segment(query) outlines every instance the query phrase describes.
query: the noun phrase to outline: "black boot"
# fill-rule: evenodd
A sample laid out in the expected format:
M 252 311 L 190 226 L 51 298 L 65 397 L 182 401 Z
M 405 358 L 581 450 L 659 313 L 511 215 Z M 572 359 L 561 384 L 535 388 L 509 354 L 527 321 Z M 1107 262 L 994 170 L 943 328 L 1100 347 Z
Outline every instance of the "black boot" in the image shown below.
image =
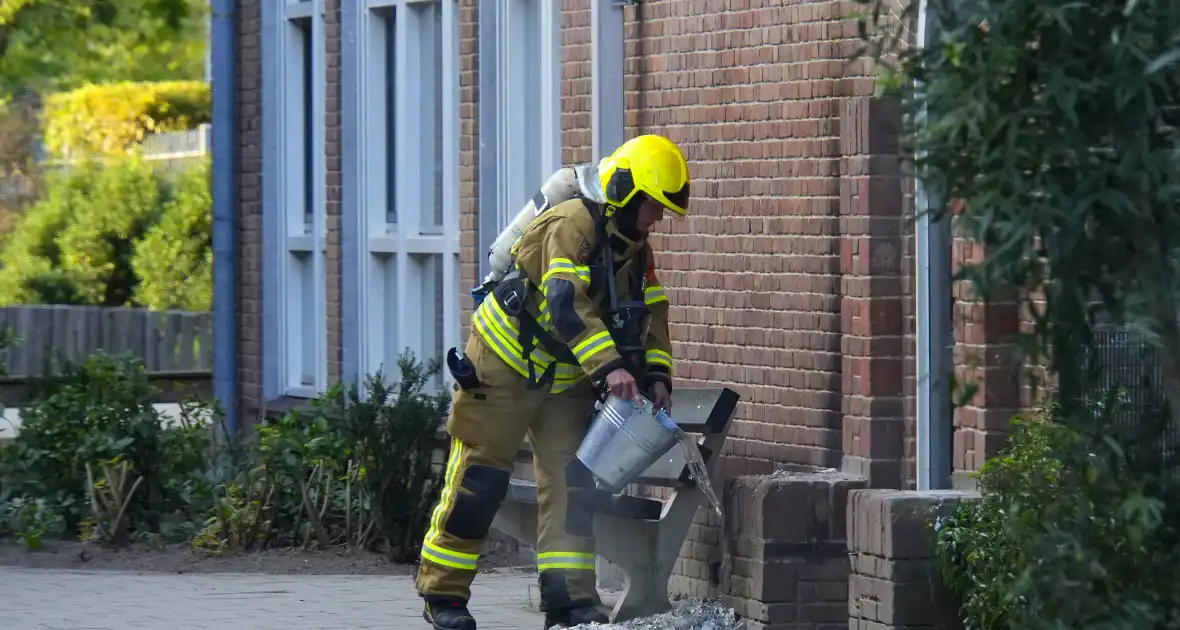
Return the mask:
M 552 628 L 569 628 L 592 623 L 605 624 L 609 623 L 609 618 L 596 607 L 588 606 L 547 612 L 545 614 L 545 630 Z
M 477 630 L 476 622 L 468 610 L 466 602 L 458 599 L 438 598 L 431 598 L 426 600 L 423 614 L 423 618 L 430 623 L 435 630 Z

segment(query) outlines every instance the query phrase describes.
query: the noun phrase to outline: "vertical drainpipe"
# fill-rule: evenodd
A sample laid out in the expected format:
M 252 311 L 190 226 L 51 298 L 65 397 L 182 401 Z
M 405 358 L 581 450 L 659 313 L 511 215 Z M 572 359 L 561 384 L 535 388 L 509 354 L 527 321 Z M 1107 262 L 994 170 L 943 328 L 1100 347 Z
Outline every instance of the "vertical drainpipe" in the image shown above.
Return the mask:
M 947 489 L 952 486 L 953 414 L 950 381 L 953 359 L 953 336 L 951 304 L 951 233 L 949 216 L 931 216 L 930 211 L 942 209 L 943 201 L 934 197 L 919 172 L 915 182 L 916 230 L 916 360 L 917 382 L 916 402 L 917 446 L 917 486 L 919 490 Z M 930 32 L 934 22 L 929 14 L 927 0 L 921 0 L 919 7 L 917 45 L 921 48 L 933 39 Z M 923 111 L 919 113 L 921 123 L 927 113 Z M 919 146 L 917 156 L 922 157 L 923 151 Z
M 236 27 L 236 0 L 213 0 L 211 28 L 212 106 L 212 171 L 211 192 L 213 204 L 213 355 L 214 395 L 225 410 L 225 430 L 230 440 L 236 435 L 239 423 L 236 370 L 236 341 L 237 331 L 236 308 L 237 253 L 236 242 L 236 144 L 237 140 L 236 91 Z

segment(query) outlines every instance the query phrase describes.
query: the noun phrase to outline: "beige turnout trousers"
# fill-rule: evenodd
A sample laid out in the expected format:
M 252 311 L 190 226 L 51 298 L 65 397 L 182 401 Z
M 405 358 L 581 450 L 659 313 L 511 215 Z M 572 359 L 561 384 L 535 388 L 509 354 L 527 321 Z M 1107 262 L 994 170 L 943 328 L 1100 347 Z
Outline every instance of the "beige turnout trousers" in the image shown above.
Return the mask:
M 499 358 L 477 332 L 472 332 L 465 351 L 474 364 L 483 386 L 472 390 L 455 389 L 447 430 L 451 437 L 451 450 L 446 467 L 444 488 L 434 510 L 425 540 L 416 585 L 422 597 L 449 597 L 468 600 L 478 561 L 493 519 L 505 497 L 519 447 L 527 433 L 534 452 L 534 472 L 538 487 L 539 513 L 537 550 L 542 611 L 549 611 L 600 604 L 596 589 L 594 541 L 592 532 L 594 483 L 590 473 L 575 456 L 588 427 L 595 397 L 587 381 L 559 394 L 527 389 L 527 381 Z

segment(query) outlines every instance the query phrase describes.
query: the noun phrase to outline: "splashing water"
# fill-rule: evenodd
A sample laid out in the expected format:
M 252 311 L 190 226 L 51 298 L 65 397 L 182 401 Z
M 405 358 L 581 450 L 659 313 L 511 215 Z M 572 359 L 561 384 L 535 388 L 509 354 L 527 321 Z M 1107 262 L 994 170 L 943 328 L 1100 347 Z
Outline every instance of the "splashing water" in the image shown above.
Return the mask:
M 721 606 L 715 602 L 707 602 L 693 601 L 669 612 L 629 621 L 619 624 L 595 625 L 580 625 L 570 630 L 740 630 L 743 622 L 737 618 L 733 610 Z
M 705 495 L 716 514 L 724 523 L 724 516 L 721 504 L 711 482 L 709 472 L 699 450 L 696 439 L 677 428 L 675 432 L 675 436 L 685 455 L 688 468 L 693 479 Z
M 676 428 L 676 438 L 685 455 L 690 474 L 709 502 L 719 521 L 720 546 L 722 555 L 718 578 L 719 585 L 722 592 L 727 592 L 732 564 L 732 553 L 730 537 L 728 535 L 726 518 L 719 498 L 712 484 L 711 477 L 699 450 L 696 440 L 681 430 Z

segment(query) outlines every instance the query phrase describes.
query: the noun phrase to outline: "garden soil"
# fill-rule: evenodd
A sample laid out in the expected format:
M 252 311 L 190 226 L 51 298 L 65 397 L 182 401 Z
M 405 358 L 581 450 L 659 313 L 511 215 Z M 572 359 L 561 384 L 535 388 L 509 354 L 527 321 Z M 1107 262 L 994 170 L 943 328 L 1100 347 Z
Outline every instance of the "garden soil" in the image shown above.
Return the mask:
M 259 573 L 284 575 L 413 575 L 415 566 L 388 562 L 381 554 L 340 549 L 313 551 L 280 549 L 249 553 L 226 553 L 220 556 L 192 549 L 186 545 L 151 546 L 146 544 L 135 544 L 118 549 L 91 543 L 48 541 L 41 551 L 29 551 L 15 541 L 0 542 L 0 565 L 47 569 L 113 570 L 122 571 L 184 573 Z M 518 555 L 496 548 L 481 561 L 481 571 L 519 566 Z

